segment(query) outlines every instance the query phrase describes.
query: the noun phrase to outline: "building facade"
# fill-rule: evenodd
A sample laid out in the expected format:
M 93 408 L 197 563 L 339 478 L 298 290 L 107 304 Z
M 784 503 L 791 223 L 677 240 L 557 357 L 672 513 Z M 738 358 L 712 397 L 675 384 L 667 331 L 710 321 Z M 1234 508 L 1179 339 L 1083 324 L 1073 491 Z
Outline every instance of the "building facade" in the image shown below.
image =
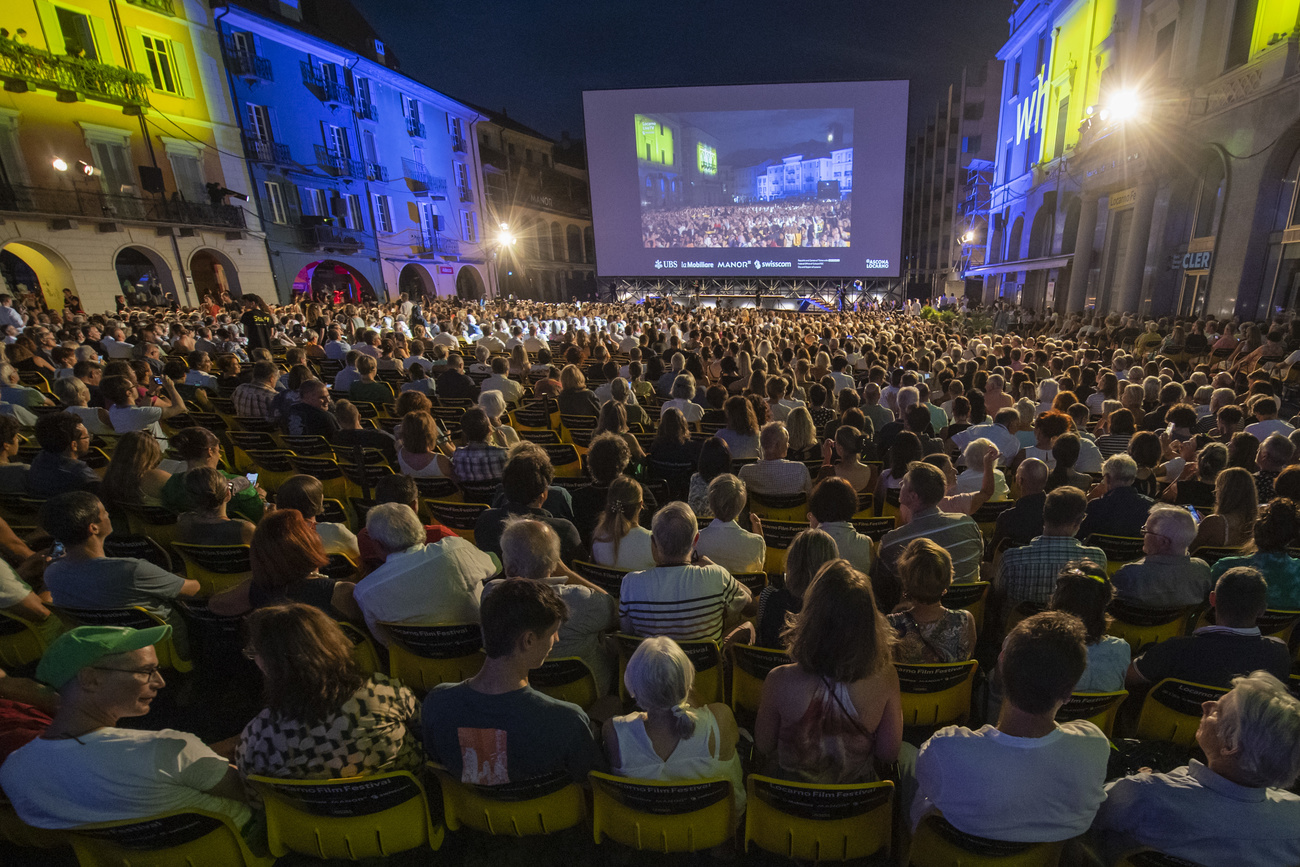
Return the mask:
M 326 301 L 427 296 L 479 298 L 496 293 L 496 278 L 482 214 L 479 154 L 471 129 L 476 111 L 400 73 L 395 59 L 361 16 L 342 0 L 256 3 L 252 1 L 218 12 L 223 54 L 269 251 L 280 299 L 305 296 Z
M 252 191 L 220 63 L 219 39 L 209 7 L 198 0 L 15 0 L 6 6 L 0 38 L 0 278 L 8 292 L 37 294 L 46 308 L 62 309 L 65 289 L 90 310 L 112 309 L 117 294 L 142 302 L 195 304 L 206 294 L 253 292 L 273 294 L 273 284 L 256 211 L 239 197 Z
M 1295 200 L 1300 164 L 1300 0 L 1024 0 L 1013 12 L 1010 38 L 998 55 L 1004 63 L 1003 98 L 986 265 L 968 270 L 986 276 L 986 298 L 1009 298 L 1028 306 L 1058 310 L 1261 317 L 1294 310 L 1300 285 L 1300 211 Z
M 985 66 L 964 70 L 961 81 L 949 87 L 922 135 L 917 136 L 907 149 L 903 239 L 904 280 L 909 293 L 927 297 L 964 292 L 963 270 L 983 265 L 987 228 L 989 195 L 993 172 L 998 115 L 995 101 L 1001 86 L 1001 61 L 993 61 Z
M 481 109 L 473 130 L 482 161 L 488 223 L 515 243 L 495 245 L 491 252 L 503 291 L 516 297 L 553 301 L 594 296 L 595 288 L 595 255 L 588 179 L 585 160 L 580 144 L 566 139 L 559 143 L 503 115 Z

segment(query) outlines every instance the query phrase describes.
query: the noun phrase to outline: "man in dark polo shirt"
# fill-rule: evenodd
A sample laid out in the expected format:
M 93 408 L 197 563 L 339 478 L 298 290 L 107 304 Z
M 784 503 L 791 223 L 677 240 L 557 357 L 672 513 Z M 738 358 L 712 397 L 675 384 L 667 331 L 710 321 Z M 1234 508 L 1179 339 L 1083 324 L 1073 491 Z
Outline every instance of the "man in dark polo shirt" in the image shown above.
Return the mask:
M 35 426 L 36 438 L 42 450 L 34 457 L 27 475 L 27 489 L 33 495 L 46 498 L 69 492 L 86 490 L 97 492 L 100 486 L 100 478 L 82 459 L 91 451 L 90 434 L 77 416 L 67 412 L 42 415 Z
M 464 358 L 458 353 L 451 353 L 448 357 L 448 369 L 438 377 L 436 389 L 438 394 L 443 397 L 477 399 L 479 392 L 479 387 L 464 371 Z
M 1287 645 L 1279 639 L 1262 635 L 1255 621 L 1266 611 L 1268 587 L 1259 570 L 1248 567 L 1235 567 L 1222 574 L 1209 597 L 1215 613 L 1215 624 L 1197 629 L 1193 635 L 1169 639 L 1152 646 L 1130 664 L 1126 677 L 1126 685 L 1130 690 L 1155 683 L 1166 678 L 1174 678 L 1226 689 L 1231 688 L 1233 678 L 1263 669 L 1284 682 L 1290 671 L 1290 655 Z

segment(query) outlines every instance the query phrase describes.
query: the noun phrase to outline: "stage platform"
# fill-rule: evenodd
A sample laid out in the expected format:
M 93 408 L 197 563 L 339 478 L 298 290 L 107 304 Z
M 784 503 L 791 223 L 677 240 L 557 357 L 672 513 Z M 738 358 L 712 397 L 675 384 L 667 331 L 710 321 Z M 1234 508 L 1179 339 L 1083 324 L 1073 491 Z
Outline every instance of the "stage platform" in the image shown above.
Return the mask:
M 764 280 L 737 278 L 686 278 L 672 279 L 624 277 L 598 279 L 598 296 L 601 300 L 638 303 L 656 299 L 666 299 L 686 306 L 759 307 L 774 309 L 830 312 L 870 301 L 902 301 L 904 297 L 904 282 L 899 278 L 855 280 L 849 279 L 794 279 L 788 278 Z

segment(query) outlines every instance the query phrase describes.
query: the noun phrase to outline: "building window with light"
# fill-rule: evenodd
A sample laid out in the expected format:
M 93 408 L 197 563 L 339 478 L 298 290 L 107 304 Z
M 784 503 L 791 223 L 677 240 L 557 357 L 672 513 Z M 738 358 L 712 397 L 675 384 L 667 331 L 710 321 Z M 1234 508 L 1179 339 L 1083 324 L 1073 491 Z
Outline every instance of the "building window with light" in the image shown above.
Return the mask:
M 263 186 L 265 195 L 267 210 L 266 216 L 274 223 L 283 225 L 288 223 L 282 190 L 279 183 L 270 181 L 264 181 Z

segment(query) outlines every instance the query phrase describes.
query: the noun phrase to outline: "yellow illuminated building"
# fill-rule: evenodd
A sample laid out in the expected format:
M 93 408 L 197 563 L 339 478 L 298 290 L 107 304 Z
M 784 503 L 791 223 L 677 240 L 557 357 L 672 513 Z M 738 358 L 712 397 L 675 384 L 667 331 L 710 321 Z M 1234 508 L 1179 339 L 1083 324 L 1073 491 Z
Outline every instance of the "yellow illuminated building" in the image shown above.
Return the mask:
M 248 203 L 228 193 L 250 193 L 238 128 L 234 123 L 218 38 L 208 5 L 194 0 L 11 0 L 0 13 L 0 218 L 0 275 L 10 292 L 40 292 L 47 306 L 61 308 L 65 288 L 79 297 L 87 311 L 112 310 L 115 296 L 130 292 L 158 303 L 167 296 L 194 305 L 204 294 L 254 292 L 275 296 L 259 222 Z

